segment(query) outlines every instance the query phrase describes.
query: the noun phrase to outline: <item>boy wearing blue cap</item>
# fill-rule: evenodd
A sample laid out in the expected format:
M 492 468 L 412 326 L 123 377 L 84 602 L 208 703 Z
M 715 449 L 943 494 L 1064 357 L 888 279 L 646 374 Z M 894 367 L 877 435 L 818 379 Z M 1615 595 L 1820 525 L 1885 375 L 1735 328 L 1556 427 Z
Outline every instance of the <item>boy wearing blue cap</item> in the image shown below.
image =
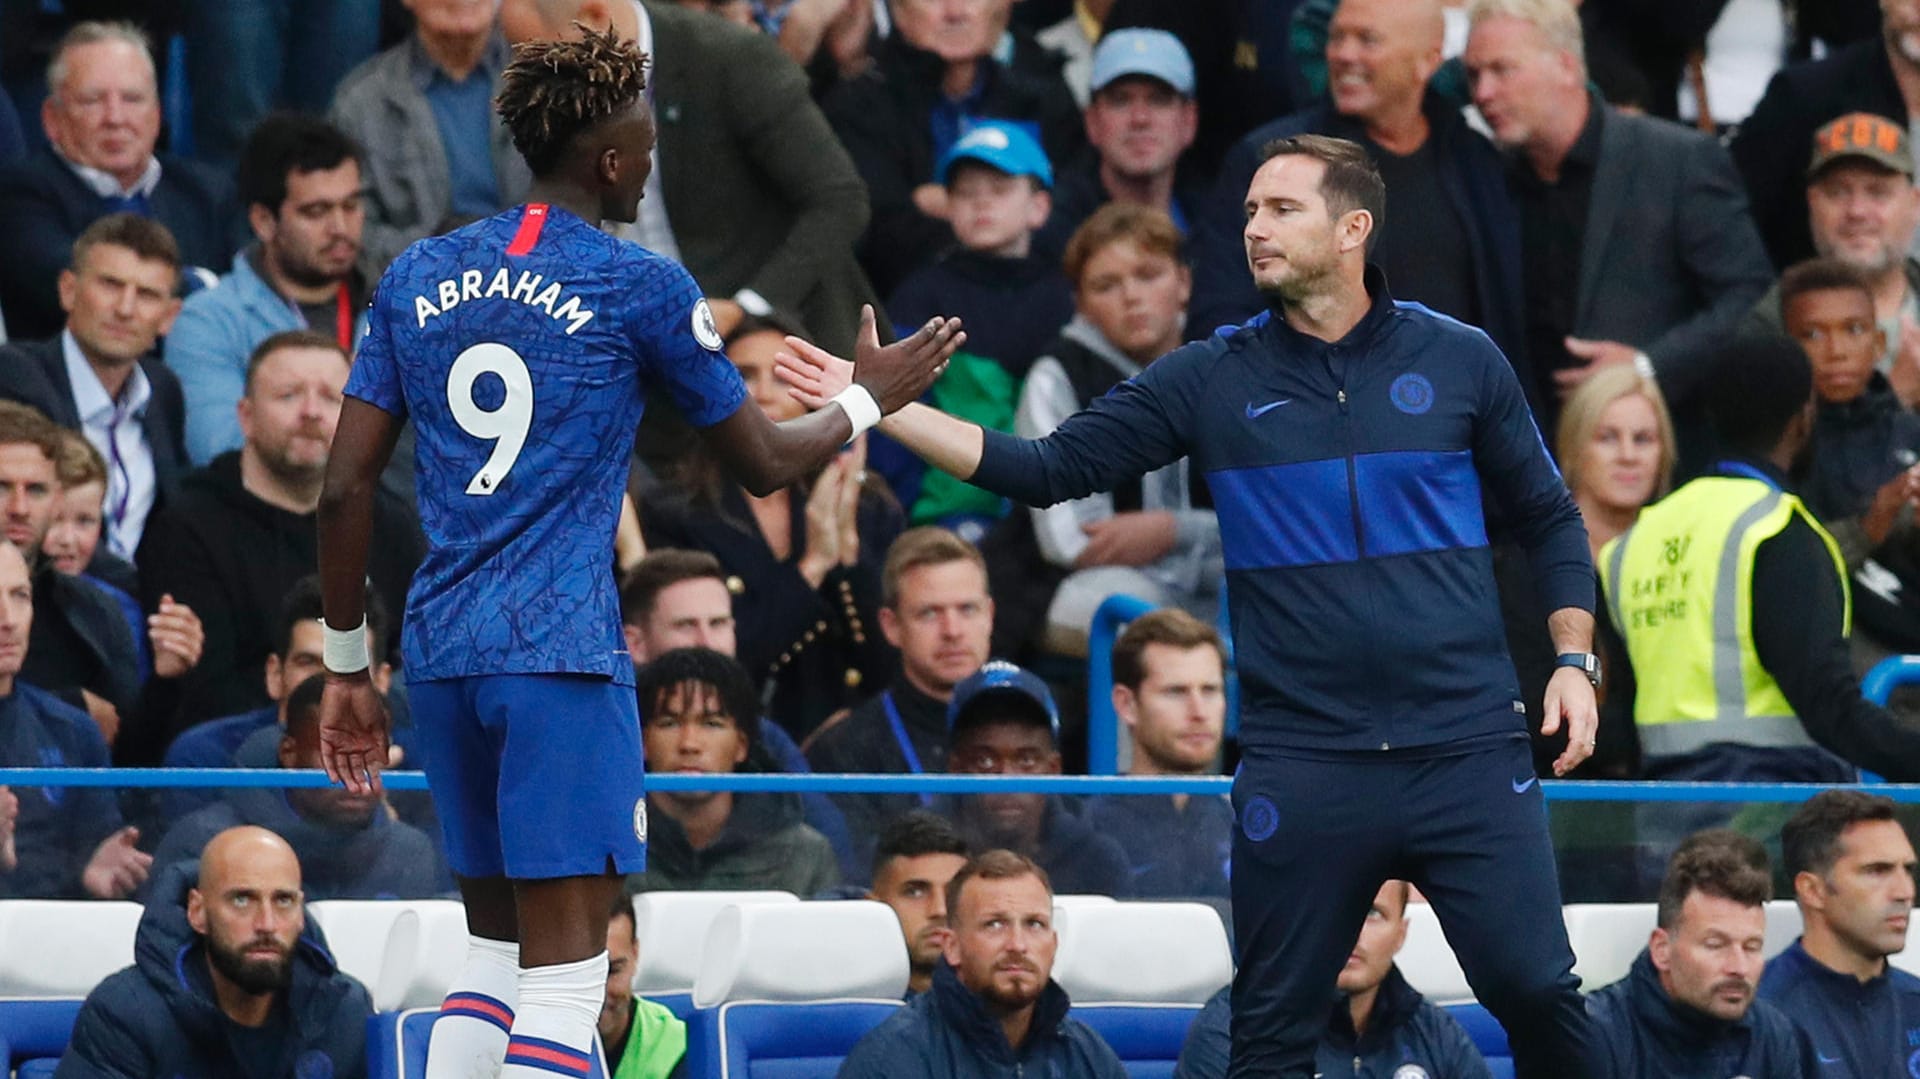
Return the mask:
M 1057 262 L 1032 254 L 1032 235 L 1049 219 L 1054 171 L 1044 150 L 1023 124 L 986 120 L 973 126 L 942 158 L 937 175 L 947 190 L 949 216 L 958 244 L 935 262 L 910 274 L 887 302 L 895 326 L 916 326 L 938 313 L 966 320 L 970 338 L 930 394 L 934 406 L 997 430 L 1010 431 L 1022 377 L 1074 314 L 1073 294 Z M 908 510 L 911 524 L 943 524 L 976 543 L 990 524 L 1005 514 L 1003 500 L 939 473 L 928 474 L 922 462 L 878 436 L 871 443 L 869 465 L 885 477 Z
M 1038 776 L 1061 774 L 1061 759 L 1058 749 L 1058 714 L 1050 690 L 1038 676 L 1014 664 L 995 659 L 957 686 L 947 708 L 951 738 L 947 767 L 958 774 Z M 1122 894 L 1130 877 L 1125 855 L 1113 838 L 1096 832 L 1058 796 L 1028 793 L 962 795 L 952 799 L 947 811 L 972 850 L 1011 849 L 1033 859 L 1050 875 L 1057 893 Z

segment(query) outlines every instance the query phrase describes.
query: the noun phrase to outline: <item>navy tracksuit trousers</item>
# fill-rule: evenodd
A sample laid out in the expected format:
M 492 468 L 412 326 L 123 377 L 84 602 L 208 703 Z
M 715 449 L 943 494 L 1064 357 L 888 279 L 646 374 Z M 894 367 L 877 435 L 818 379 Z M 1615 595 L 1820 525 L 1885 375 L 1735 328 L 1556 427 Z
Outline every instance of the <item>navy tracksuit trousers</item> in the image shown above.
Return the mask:
M 1299 758 L 1261 752 L 1244 757 L 1232 791 L 1237 820 L 1231 882 L 1238 968 L 1233 988 L 1231 1079 L 1309 1079 L 1338 976 L 1381 883 L 1388 878 L 1410 879 L 1429 900 L 1477 997 L 1507 1029 L 1519 1079 L 1588 1079 L 1592 1074 L 1591 1032 L 1572 967 L 1544 804 L 1524 735 L 1433 749 Z

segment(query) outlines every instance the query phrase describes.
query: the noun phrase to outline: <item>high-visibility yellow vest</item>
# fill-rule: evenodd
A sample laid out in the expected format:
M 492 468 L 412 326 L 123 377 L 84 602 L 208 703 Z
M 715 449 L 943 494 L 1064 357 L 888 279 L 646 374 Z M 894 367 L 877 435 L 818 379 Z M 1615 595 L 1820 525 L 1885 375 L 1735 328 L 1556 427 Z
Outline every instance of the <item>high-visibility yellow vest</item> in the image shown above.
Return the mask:
M 1721 742 L 1760 746 L 1810 746 L 1814 744 L 1775 681 L 1761 664 L 1753 640 L 1752 579 L 1758 546 L 1782 531 L 1797 514 L 1813 527 L 1830 552 L 1845 604 L 1843 633 L 1851 614 L 1845 566 L 1838 544 L 1796 497 L 1758 479 L 1710 475 L 1693 481 L 1642 511 L 1633 527 L 1601 548 L 1598 567 L 1609 612 L 1626 645 L 1637 680 L 1634 718 L 1644 753 L 1653 757 L 1685 754 Z M 1801 612 L 1768 612 L 1769 617 L 1799 617 Z

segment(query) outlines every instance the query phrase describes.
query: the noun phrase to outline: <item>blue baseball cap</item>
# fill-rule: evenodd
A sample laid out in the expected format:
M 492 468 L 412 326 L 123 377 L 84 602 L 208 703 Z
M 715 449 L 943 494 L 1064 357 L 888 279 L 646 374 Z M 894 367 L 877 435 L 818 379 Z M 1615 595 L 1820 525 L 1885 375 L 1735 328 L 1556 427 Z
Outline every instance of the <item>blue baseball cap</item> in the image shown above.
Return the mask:
M 1175 35 L 1162 29 L 1131 28 L 1114 31 L 1101 37 L 1091 58 L 1090 90 L 1097 92 L 1118 79 L 1130 76 L 1146 76 L 1165 83 L 1183 97 L 1192 97 L 1195 89 L 1195 68 L 1189 53 Z
M 1048 725 L 1056 741 L 1059 734 L 1058 711 L 1049 688 L 1041 678 L 1017 665 L 1003 660 L 991 660 L 955 687 L 947 708 L 947 723 L 950 731 L 957 729 L 962 722 L 990 718 L 1009 719 L 1025 719 Z M 989 706 L 994 706 L 991 716 L 984 713 Z
M 987 120 L 976 124 L 954 143 L 941 160 L 937 173 L 943 183 L 949 181 L 951 171 L 957 163 L 968 160 L 978 162 L 1014 177 L 1031 176 L 1049 190 L 1053 182 L 1053 171 L 1047 155 L 1033 136 L 1020 124 L 998 120 Z

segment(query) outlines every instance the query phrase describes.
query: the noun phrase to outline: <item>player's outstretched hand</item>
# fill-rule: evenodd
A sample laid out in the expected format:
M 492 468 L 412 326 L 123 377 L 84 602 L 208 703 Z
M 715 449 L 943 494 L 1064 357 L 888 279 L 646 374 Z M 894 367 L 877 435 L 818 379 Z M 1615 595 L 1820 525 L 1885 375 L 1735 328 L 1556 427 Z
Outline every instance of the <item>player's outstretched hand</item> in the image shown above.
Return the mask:
M 1567 747 L 1553 764 L 1555 776 L 1565 776 L 1592 755 L 1595 748 L 1598 723 L 1597 701 L 1594 689 L 1584 673 L 1572 667 L 1563 667 L 1556 670 L 1548 683 L 1544 701 L 1542 733 L 1550 737 L 1559 731 L 1564 720 L 1568 737 Z
M 936 317 L 902 340 L 883 347 L 879 342 L 875 314 L 870 304 L 862 307 L 861 324 L 856 345 L 853 378 L 869 391 L 884 414 L 890 414 L 920 398 L 944 371 L 952 355 L 966 340 L 959 320 Z M 789 345 L 796 345 L 795 339 L 788 338 Z
M 822 408 L 837 394 L 853 384 L 854 364 L 795 336 L 787 336 L 784 341 L 790 350 L 777 353 L 775 359 L 775 376 L 787 386 L 792 396 L 811 410 Z
M 321 701 L 320 733 L 322 762 L 329 778 L 355 794 L 378 793 L 381 789 L 380 776 L 388 761 L 390 714 L 384 700 L 373 686 L 366 671 L 350 675 L 327 674 Z

